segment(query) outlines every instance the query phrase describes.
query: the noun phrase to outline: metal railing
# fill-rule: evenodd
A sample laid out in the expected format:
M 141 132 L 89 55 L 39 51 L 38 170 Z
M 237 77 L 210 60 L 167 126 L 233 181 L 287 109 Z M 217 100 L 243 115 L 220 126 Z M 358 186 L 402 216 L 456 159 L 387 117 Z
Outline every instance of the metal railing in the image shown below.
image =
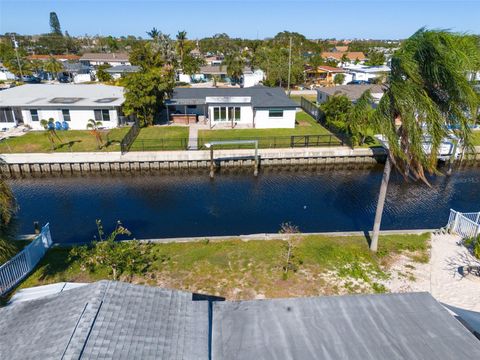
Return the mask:
M 237 137 L 231 140 L 236 140 L 240 141 L 245 140 L 254 140 L 258 141 L 258 148 L 287 148 L 310 147 L 320 147 L 343 146 L 344 142 L 342 138 L 339 138 L 332 134 L 319 135 L 315 134 L 313 135 L 303 135 L 281 136 L 275 136 L 265 137 L 259 136 Z M 214 141 L 219 141 L 226 140 L 226 139 L 211 137 L 207 138 L 198 138 L 198 150 L 205 150 L 205 144 Z M 248 148 L 252 146 L 246 145 L 233 144 L 231 145 L 223 145 L 218 148 L 225 149 L 231 149 Z
M 188 138 L 171 138 L 165 139 L 160 138 L 156 139 L 137 139 L 133 142 L 129 148 L 129 151 L 150 151 L 173 150 L 187 150 L 188 146 Z
M 131 147 L 138 135 L 140 131 L 140 127 L 138 123 L 139 122 L 135 122 L 130 129 L 126 134 L 123 139 L 122 138 L 120 145 L 122 155 L 123 154 L 129 151 Z
M 462 213 L 451 209 L 450 212 L 449 220 L 447 225 L 447 229 L 452 233 L 458 234 L 463 238 L 471 238 L 480 235 L 480 212 L 472 213 Z
M 50 233 L 49 224 L 47 223 L 42 229 L 41 233 L 35 237 L 35 239 L 20 252 L 0 267 L 0 296 L 3 296 L 8 293 L 18 285 L 35 267 L 48 250 L 52 244 L 51 234 Z

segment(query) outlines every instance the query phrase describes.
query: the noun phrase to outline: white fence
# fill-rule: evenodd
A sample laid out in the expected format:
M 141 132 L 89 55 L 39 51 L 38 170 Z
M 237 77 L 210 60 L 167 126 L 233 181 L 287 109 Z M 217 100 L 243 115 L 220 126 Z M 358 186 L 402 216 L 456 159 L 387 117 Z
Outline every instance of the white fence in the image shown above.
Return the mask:
M 447 228 L 450 232 L 455 233 L 459 235 L 463 238 L 467 238 L 474 237 L 480 235 L 480 212 L 472 213 L 462 213 L 451 209 L 450 212 L 449 222 L 448 223 Z
M 0 296 L 5 295 L 18 285 L 35 267 L 48 250 L 52 244 L 51 234 L 50 233 L 49 224 L 46 224 L 42 229 L 41 233 L 28 245 L 19 253 L 0 267 Z

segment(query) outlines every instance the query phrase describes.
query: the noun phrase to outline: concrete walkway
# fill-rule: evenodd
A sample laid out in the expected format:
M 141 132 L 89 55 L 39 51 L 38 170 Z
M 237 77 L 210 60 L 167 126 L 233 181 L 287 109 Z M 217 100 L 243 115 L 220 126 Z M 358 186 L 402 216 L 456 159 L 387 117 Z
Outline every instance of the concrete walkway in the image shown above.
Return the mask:
M 198 148 L 198 126 L 192 124 L 189 129 L 189 133 L 188 150 L 197 150 Z

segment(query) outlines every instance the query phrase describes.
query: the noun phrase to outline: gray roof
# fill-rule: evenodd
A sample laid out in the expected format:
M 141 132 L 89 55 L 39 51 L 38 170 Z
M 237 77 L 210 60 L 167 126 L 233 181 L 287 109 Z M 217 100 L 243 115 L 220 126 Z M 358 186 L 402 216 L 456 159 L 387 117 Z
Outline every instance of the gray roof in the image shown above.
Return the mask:
M 117 65 L 119 66 L 114 66 L 106 69 L 105 71 L 109 73 L 132 73 L 137 72 L 140 70 L 140 66 L 130 65 Z
M 227 66 L 225 65 L 208 65 L 204 66 L 201 66 L 200 69 L 199 73 L 201 74 L 210 75 L 226 75 L 227 73 Z M 252 72 L 251 68 L 247 67 L 244 67 L 243 73 L 250 73 Z
M 364 85 L 344 85 L 329 87 L 318 88 L 317 91 L 318 92 L 324 93 L 330 96 L 337 95 L 344 95 L 352 101 L 357 100 L 366 90 L 370 90 L 372 94 L 383 94 L 384 90 L 383 85 L 376 85 L 372 84 L 370 85 L 366 84 Z
M 127 53 L 84 53 L 80 59 L 82 61 L 96 61 L 115 62 L 120 61 L 128 62 L 129 60 L 129 54 Z
M 280 299 L 231 302 L 191 293 L 109 281 L 102 281 L 33 300 L 17 302 L 0 309 L 0 359 L 201 359 L 323 359 L 327 360 L 440 359 L 470 360 L 480 358 L 480 342 L 469 332 L 428 293 L 417 293 Z
M 250 97 L 252 106 L 255 108 L 294 108 L 299 107 L 297 103 L 289 99 L 282 88 L 272 88 L 264 86 L 253 86 L 255 87 L 241 88 L 175 88 L 171 100 L 168 102 L 173 105 L 178 104 L 206 104 L 206 97 Z
M 455 319 L 428 293 L 408 293 L 402 294 L 326 297 L 228 302 L 217 302 L 213 304 L 213 334 L 212 359 L 300 359 L 351 360 L 420 359 L 427 360 L 450 359 L 454 360 L 480 359 L 480 342 Z
M 107 107 L 120 106 L 124 101 L 124 95 L 123 87 L 98 84 L 27 84 L 18 86 L 2 91 L 0 98 L 0 107 L 5 106 L 12 106 L 28 108 L 51 107 L 59 108 L 62 107 L 66 108 L 85 107 L 91 108 L 98 107 L 98 108 Z
M 114 359 L 208 359 L 208 301 L 192 301 L 192 293 L 115 282 L 101 281 L 40 299 L 22 302 L 0 309 L 0 359 Z

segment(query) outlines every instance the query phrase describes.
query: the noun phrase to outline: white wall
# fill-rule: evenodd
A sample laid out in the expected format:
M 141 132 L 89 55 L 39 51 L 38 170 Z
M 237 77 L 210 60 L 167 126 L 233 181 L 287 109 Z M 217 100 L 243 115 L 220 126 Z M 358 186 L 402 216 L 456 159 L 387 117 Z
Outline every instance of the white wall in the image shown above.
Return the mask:
M 62 110 L 55 110 L 37 109 L 38 113 L 39 121 L 32 121 L 31 117 L 30 110 L 22 110 L 24 124 L 31 126 L 35 130 L 43 130 L 43 128 L 40 124 L 40 120 L 52 118 L 56 121 L 63 122 Z M 70 115 L 71 121 L 68 122 L 69 126 L 69 129 L 76 130 L 87 130 L 88 119 L 95 119 L 94 110 L 76 110 L 70 109 Z M 102 127 L 109 128 L 114 128 L 118 126 L 118 117 L 117 110 L 109 110 L 110 117 L 110 121 L 102 121 Z
M 246 106 L 229 105 L 224 107 L 240 107 L 240 120 L 237 120 L 236 123 L 241 124 L 248 124 L 253 126 L 253 110 L 251 106 Z M 210 105 L 208 109 L 209 118 L 211 119 L 212 123 L 212 124 L 219 123 L 228 123 L 228 121 L 214 121 L 213 118 L 214 111 L 213 108 L 219 106 L 214 106 Z
M 296 109 L 292 109 L 284 110 L 282 118 L 276 117 L 269 118 L 269 109 L 261 110 L 257 109 L 255 116 L 255 128 L 295 128 Z

